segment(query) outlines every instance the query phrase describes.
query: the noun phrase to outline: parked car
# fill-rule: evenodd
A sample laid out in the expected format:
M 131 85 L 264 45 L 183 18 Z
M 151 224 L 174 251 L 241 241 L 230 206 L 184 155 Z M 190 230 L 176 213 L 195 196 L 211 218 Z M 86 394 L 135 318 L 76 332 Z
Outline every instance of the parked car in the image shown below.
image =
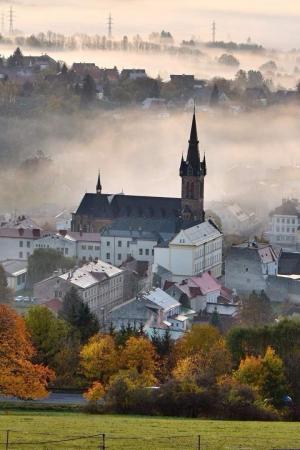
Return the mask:
M 15 298 L 15 302 L 20 302 L 24 301 L 24 297 L 22 296 L 18 296 L 16 297 Z

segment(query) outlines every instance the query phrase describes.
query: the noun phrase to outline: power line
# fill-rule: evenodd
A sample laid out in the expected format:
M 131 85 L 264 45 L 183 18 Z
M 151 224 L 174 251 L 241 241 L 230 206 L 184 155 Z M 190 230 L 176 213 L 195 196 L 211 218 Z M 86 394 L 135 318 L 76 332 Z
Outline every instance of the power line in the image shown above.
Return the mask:
M 213 21 L 212 26 L 212 42 L 215 43 L 216 41 L 216 23 L 217 22 Z
M 112 35 L 112 31 L 113 21 L 111 13 L 110 12 L 108 19 L 107 26 L 108 24 L 108 39 L 110 39 L 111 41 Z

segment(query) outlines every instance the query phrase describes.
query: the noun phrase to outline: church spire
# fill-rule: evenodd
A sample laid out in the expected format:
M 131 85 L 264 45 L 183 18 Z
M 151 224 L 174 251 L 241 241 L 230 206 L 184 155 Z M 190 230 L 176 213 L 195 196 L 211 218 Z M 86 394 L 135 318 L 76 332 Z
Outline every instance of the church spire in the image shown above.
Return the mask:
M 99 170 L 97 183 L 96 188 L 96 192 L 97 194 L 101 194 L 102 192 L 102 187 L 100 179 L 100 170 Z
M 186 163 L 190 173 L 191 173 L 195 176 L 199 176 L 201 171 L 201 166 L 199 150 L 199 143 L 197 129 L 196 117 L 195 106 L 193 116 L 190 136 L 189 143 L 187 158 Z

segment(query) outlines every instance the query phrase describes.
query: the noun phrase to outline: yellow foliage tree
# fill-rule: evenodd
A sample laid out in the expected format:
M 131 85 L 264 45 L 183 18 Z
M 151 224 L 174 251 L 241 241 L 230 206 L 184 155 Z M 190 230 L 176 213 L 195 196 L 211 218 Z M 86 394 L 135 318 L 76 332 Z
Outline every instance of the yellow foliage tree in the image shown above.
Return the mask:
M 99 381 L 104 384 L 106 384 L 111 376 L 119 370 L 119 360 L 114 338 L 109 335 L 105 335 L 97 334 L 91 338 L 87 344 L 83 346 L 80 355 L 81 365 L 84 375 L 89 379 L 93 381 Z
M 47 385 L 50 380 L 54 379 L 54 372 L 42 365 L 34 364 L 31 361 L 35 353 L 35 351 L 30 341 L 23 318 L 17 315 L 15 311 L 8 306 L 0 304 L 0 394 L 5 395 L 11 395 L 22 399 L 35 398 L 42 398 L 47 396 Z
M 105 390 L 103 386 L 100 382 L 94 382 L 87 392 L 85 393 L 84 394 L 84 398 L 89 401 L 91 402 L 95 402 L 101 399 L 105 394 Z
M 155 378 L 154 376 L 156 369 L 156 364 L 157 356 L 153 345 L 147 338 L 143 337 L 133 337 L 129 338 L 121 355 L 121 367 L 126 370 L 136 370 L 138 374 L 147 374 L 148 377 L 152 376 L 154 382 Z
M 202 378 L 209 378 L 214 379 L 224 375 L 230 371 L 231 367 L 231 356 L 226 346 L 224 339 L 216 328 L 209 325 L 197 325 L 192 328 L 191 332 L 187 334 L 178 342 L 176 350 L 178 358 L 176 366 L 173 372 L 173 376 L 180 381 L 198 381 Z

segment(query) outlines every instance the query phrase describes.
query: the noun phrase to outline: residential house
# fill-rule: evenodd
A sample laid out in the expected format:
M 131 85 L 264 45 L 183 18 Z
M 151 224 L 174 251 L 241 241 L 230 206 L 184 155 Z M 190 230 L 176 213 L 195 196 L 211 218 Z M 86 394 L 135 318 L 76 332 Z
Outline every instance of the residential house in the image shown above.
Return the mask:
M 35 248 L 51 248 L 60 251 L 64 256 L 76 258 L 77 260 L 84 261 L 91 261 L 99 259 L 101 254 L 100 249 L 100 244 L 101 238 L 99 233 L 93 233 L 75 232 L 62 230 L 58 233 L 54 234 L 48 234 L 37 240 L 35 243 Z
M 117 330 L 127 326 L 136 327 L 143 325 L 145 331 L 150 334 L 154 333 L 154 329 L 163 330 L 168 330 L 178 332 L 178 338 L 191 327 L 191 319 L 194 313 L 193 311 L 187 310 L 188 315 L 184 314 L 183 309 L 179 301 L 173 298 L 168 294 L 159 288 L 155 288 L 149 291 L 140 293 L 136 298 L 132 299 L 121 305 L 112 309 L 108 316 L 108 322 L 114 326 Z
M 33 254 L 35 247 L 35 242 L 43 236 L 43 231 L 40 229 L 35 229 L 27 228 L 29 229 L 17 228 L 0 228 L 0 261 L 11 260 L 27 260 L 28 257 Z
M 123 80 L 129 80 L 134 81 L 138 79 L 143 79 L 148 78 L 147 74 L 145 70 L 146 69 L 123 69 L 120 75 L 120 79 Z
M 107 312 L 124 302 L 124 271 L 111 265 L 101 261 L 96 262 L 91 262 L 80 267 L 62 274 L 55 274 L 51 277 L 35 284 L 34 287 L 34 295 L 38 300 L 42 304 L 50 300 L 55 299 L 62 300 L 71 287 L 75 287 L 84 302 L 88 304 L 92 312 L 96 314 L 100 322 L 104 322 Z
M 280 246 L 287 249 L 296 249 L 297 244 L 298 230 L 300 226 L 300 205 L 299 200 L 295 199 L 283 199 L 281 205 L 273 210 L 270 214 L 270 218 L 269 229 L 265 234 L 271 244 Z
M 8 260 L 0 263 L 4 269 L 7 280 L 8 286 L 11 289 L 16 292 L 20 291 L 26 288 L 27 282 L 27 262 L 20 260 Z
M 181 230 L 168 244 L 157 245 L 154 250 L 154 258 L 153 273 L 157 275 L 159 266 L 163 267 L 167 271 L 172 275 L 168 281 L 180 282 L 189 277 L 196 276 L 204 272 L 210 271 L 213 276 L 217 278 L 221 277 L 222 273 L 222 251 L 223 235 L 212 221 L 209 220 L 186 229 Z
M 213 277 L 209 272 L 205 272 L 201 276 L 188 278 L 178 283 L 167 284 L 166 292 L 181 303 L 184 306 L 193 310 L 197 313 L 204 312 L 208 314 L 212 314 L 215 311 L 223 315 L 234 316 L 237 314 L 238 306 L 232 291 L 224 287 L 221 282 Z

